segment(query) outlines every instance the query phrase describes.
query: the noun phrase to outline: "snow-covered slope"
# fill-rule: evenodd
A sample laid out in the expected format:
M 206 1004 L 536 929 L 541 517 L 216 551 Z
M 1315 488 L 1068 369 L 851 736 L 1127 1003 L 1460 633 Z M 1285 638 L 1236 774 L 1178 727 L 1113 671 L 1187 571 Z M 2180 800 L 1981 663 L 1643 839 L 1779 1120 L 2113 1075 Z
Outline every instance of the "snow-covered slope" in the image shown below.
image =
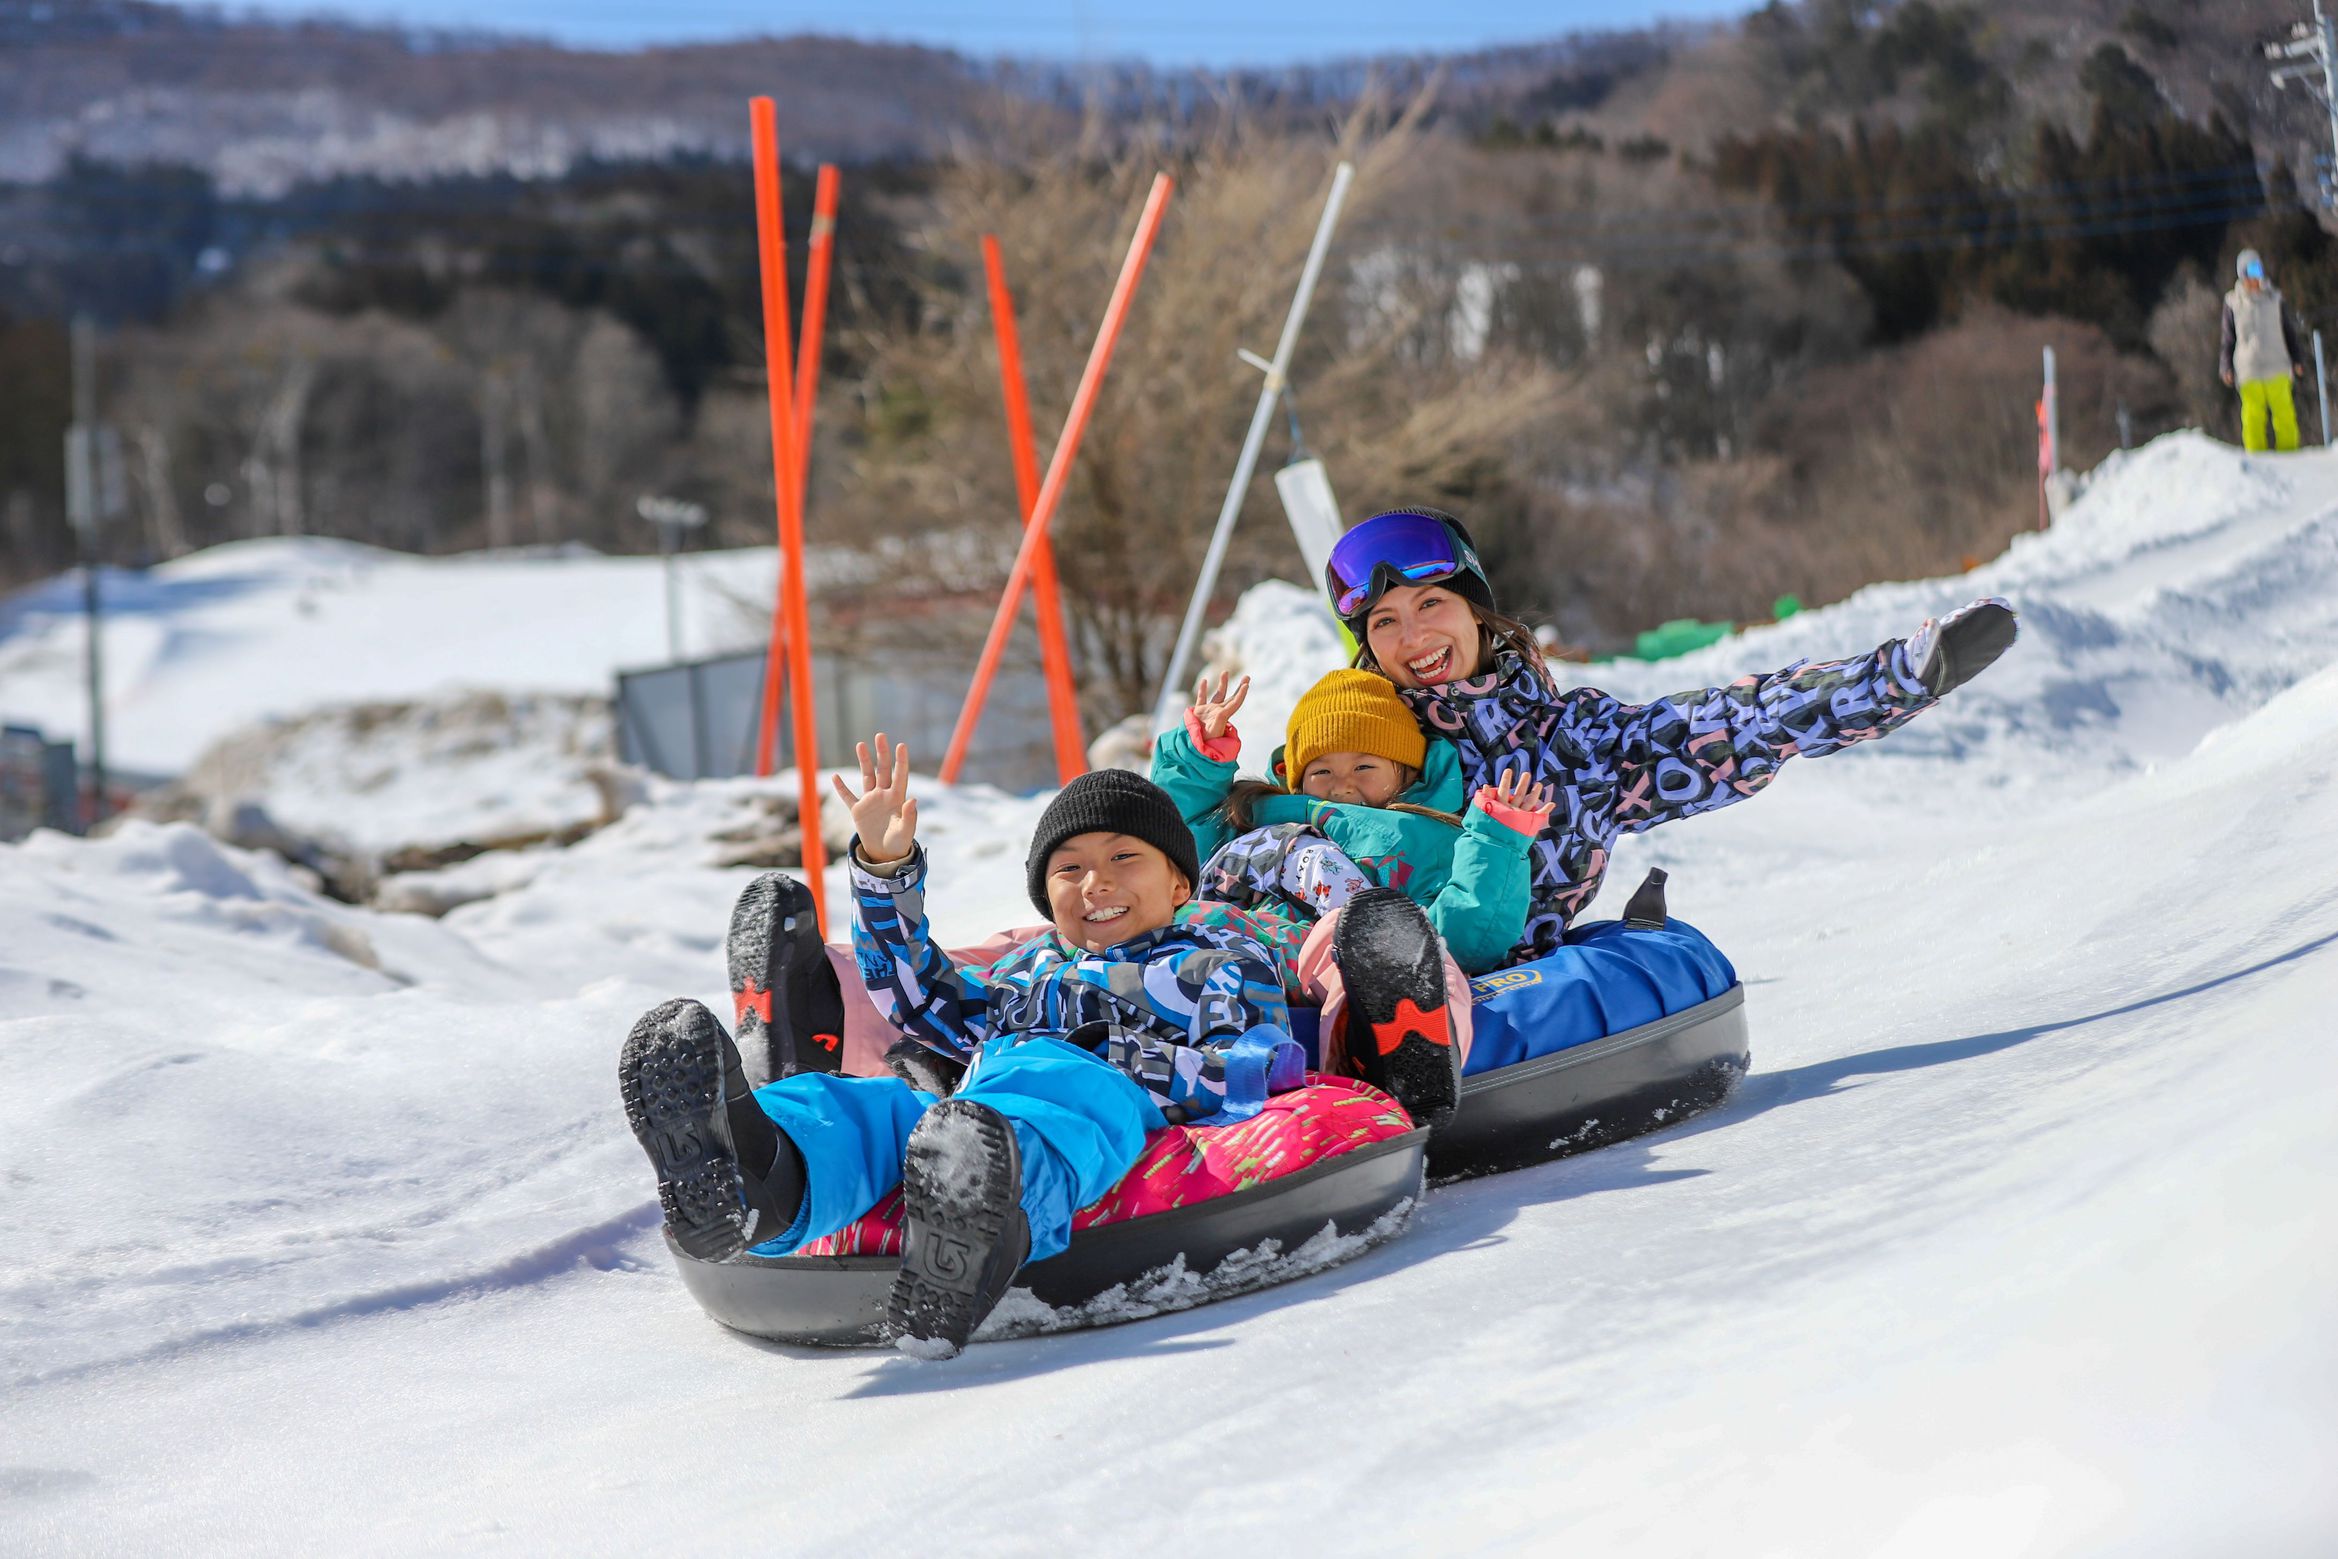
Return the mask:
M 1756 1067 L 1731 1104 L 1680 1129 L 1568 1161 L 1434 1192 L 1402 1237 L 1346 1266 L 1274 1291 L 1127 1328 L 983 1346 L 949 1365 L 758 1346 L 705 1321 L 666 1264 L 647 1175 L 615 1105 L 613 1056 L 631 1016 L 665 994 L 716 995 L 727 900 L 750 875 L 705 864 L 749 785 L 670 789 L 499 895 L 431 922 L 322 903 L 277 869 L 176 827 L 0 848 L 0 1321 L 0 1551 L 116 1551 L 152 1544 L 232 1552 L 614 1549 L 669 1543 L 746 1551 L 1513 1552 L 1781 1555 L 2318 1553 L 2338 1527 L 2338 1047 L 2338 457 L 2252 458 L 2179 436 L 2105 471 L 2063 525 L 1961 580 L 1889 586 L 1662 667 L 1601 669 L 1617 692 L 1646 693 L 1872 643 L 1968 593 L 2004 592 L 2024 609 L 2025 638 L 1999 667 L 1898 737 L 1790 770 L 1754 802 L 1629 842 L 1610 880 L 1667 864 L 1675 910 L 1716 936 L 1748 979 Z M 1015 866 L 1036 805 L 970 789 L 927 801 L 945 935 L 1028 918 Z M 1244 627 L 1245 658 L 1291 670 L 1316 628 Z

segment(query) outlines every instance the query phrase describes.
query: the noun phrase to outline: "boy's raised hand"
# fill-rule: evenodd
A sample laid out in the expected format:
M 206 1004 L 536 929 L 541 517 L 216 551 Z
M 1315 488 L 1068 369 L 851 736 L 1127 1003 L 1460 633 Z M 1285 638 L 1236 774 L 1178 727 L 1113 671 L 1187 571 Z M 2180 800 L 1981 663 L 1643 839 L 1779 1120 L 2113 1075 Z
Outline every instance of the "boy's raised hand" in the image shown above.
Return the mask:
M 1213 690 L 1208 674 L 1204 673 L 1197 681 L 1192 712 L 1200 728 L 1203 740 L 1213 741 L 1225 735 L 1235 714 L 1242 706 L 1251 685 L 1251 678 L 1246 674 L 1229 690 L 1230 674 L 1220 673 Z
M 893 745 L 882 732 L 875 734 L 873 759 L 869 743 L 856 744 L 861 770 L 862 791 L 857 797 L 838 774 L 831 781 L 852 815 L 862 858 L 871 865 L 888 865 L 906 858 L 913 852 L 918 804 L 909 794 L 909 756 L 906 744 Z

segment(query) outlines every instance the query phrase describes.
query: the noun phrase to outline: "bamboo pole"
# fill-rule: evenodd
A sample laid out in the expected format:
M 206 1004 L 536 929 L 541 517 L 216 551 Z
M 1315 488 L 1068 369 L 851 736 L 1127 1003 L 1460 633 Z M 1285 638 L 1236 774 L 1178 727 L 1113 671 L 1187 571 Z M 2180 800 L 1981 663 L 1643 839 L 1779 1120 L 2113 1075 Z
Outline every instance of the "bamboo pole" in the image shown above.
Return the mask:
M 1044 538 L 1067 483 L 1072 462 L 1174 186 L 1167 174 L 1157 174 L 1153 183 L 1053 456 L 1028 521 L 940 773 L 944 782 L 955 782 L 1012 627 L 1020 597 L 1031 574 L 1036 543 Z
M 781 572 L 779 599 L 765 681 L 764 725 L 757 772 L 767 774 L 776 730 L 777 671 L 783 655 L 793 689 L 794 751 L 800 784 L 799 824 L 805 880 L 814 897 L 816 917 L 825 936 L 825 858 L 819 823 L 818 760 L 810 663 L 802 513 L 801 460 L 792 397 L 788 310 L 775 105 L 770 97 L 755 97 L 751 109 L 758 239 Z
M 1048 694 L 1059 782 L 1067 784 L 1086 769 L 1085 751 L 1051 541 L 1043 534 L 1035 545 L 1033 568 L 1034 604 Z M 1035 510 L 1039 481 L 1012 297 L 1005 278 L 1001 253 L 995 236 L 986 234 L 981 239 L 1001 368 L 1002 389 L 1020 510 L 1027 526 Z

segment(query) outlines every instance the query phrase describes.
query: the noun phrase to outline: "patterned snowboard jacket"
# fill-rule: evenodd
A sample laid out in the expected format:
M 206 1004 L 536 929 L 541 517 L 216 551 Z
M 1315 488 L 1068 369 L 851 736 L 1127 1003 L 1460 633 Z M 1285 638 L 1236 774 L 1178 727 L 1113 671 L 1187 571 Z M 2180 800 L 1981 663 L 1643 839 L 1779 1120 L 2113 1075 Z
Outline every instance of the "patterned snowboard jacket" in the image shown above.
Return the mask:
M 856 839 L 851 857 L 855 904 L 853 954 L 870 996 L 886 1020 L 942 1054 L 967 1061 L 991 1039 L 1065 1038 L 1092 1023 L 1105 1026 L 1091 1035 L 1096 1053 L 1143 1085 L 1172 1122 L 1247 1118 L 1271 1092 L 1299 1085 L 1303 1066 L 1274 960 L 1257 942 L 1235 929 L 1186 919 L 1094 953 L 1077 950 L 1051 930 L 979 972 L 955 966 L 930 935 L 923 899 L 928 857 L 922 845 L 894 876 L 879 875 L 860 863 Z
M 1504 651 L 1488 674 L 1427 688 L 1398 690 L 1430 734 L 1454 741 L 1472 789 L 1518 769 L 1557 788 L 1559 805 L 1531 850 L 1533 900 L 1524 936 L 1506 961 L 1523 962 L 1556 951 L 1568 923 L 1596 896 L 1616 837 L 1732 804 L 1765 787 L 1788 757 L 1823 755 L 1892 731 L 1935 703 L 1907 665 L 1902 641 L 1892 640 L 1865 657 L 1821 663 L 1798 662 L 1778 671 L 1632 706 L 1590 687 L 1554 692 L 1516 654 Z

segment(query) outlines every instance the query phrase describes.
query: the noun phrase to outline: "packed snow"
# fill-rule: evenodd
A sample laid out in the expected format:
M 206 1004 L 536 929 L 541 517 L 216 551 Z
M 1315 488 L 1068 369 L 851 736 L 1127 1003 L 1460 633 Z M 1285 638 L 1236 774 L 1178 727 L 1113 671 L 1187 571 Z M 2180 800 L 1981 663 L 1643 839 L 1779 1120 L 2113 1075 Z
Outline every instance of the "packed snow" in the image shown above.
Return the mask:
M 1610 690 L 1639 697 L 1872 644 L 1974 594 L 2013 599 L 2025 632 L 2005 661 L 1898 736 L 1786 772 L 1753 802 L 1627 842 L 1597 913 L 1612 914 L 1648 864 L 1669 868 L 1673 911 L 1713 934 L 1746 977 L 1755 1066 L 1731 1102 L 1668 1131 L 1531 1170 L 1436 1189 L 1387 1243 L 1294 1282 L 1126 1326 L 985 1343 L 946 1363 L 765 1345 L 722 1331 L 686 1296 L 659 1240 L 653 1181 L 618 1108 L 613 1062 L 632 1018 L 671 994 L 721 1002 L 725 917 L 752 870 L 725 866 L 725 840 L 780 782 L 653 787 L 622 819 L 434 920 L 327 902 L 284 865 L 173 824 L 0 848 L 0 1178 L 0 1551 L 313 1552 L 610 1550 L 654 1543 L 760 1551 L 1535 1551 L 1816 1555 L 2314 1553 L 2338 1524 L 2338 1047 L 2338 455 L 2250 456 L 2179 434 L 2106 467 L 2058 525 L 1966 577 L 1880 587 L 1672 663 L 1591 668 Z M 153 701 L 154 759 L 185 757 L 227 725 L 332 699 L 411 697 L 448 683 L 546 692 L 557 628 L 400 648 L 320 600 L 317 610 L 174 620 L 125 660 L 123 697 Z M 1043 799 L 926 786 L 937 929 L 950 940 L 1025 921 L 1020 851 Z M 1294 594 L 1246 608 L 1224 649 L 1297 689 L 1338 657 L 1321 611 Z M 0 702 L 71 638 L 22 601 L 0 613 Z M 1241 723 L 1262 761 L 1289 704 L 1264 686 Z

